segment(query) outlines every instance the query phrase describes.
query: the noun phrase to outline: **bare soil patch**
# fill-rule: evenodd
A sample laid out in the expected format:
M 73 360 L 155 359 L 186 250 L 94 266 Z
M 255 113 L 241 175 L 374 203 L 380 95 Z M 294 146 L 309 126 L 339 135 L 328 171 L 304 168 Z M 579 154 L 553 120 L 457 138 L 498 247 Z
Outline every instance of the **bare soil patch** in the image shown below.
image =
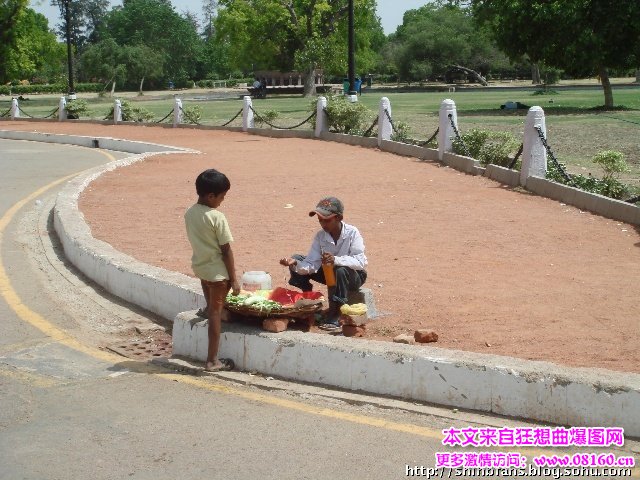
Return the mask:
M 194 178 L 205 168 L 216 168 L 228 174 L 233 186 L 221 208 L 228 217 L 236 240 L 233 246 L 239 273 L 248 270 L 270 271 L 276 286 L 285 285 L 286 272 L 277 262 L 282 256 L 306 251 L 319 224 L 306 214 L 324 194 L 336 195 L 345 202 L 345 221 L 358 226 L 364 237 L 370 264 L 367 286 L 373 290 L 377 307 L 384 314 L 368 328 L 367 338 L 383 340 L 421 328 L 431 328 L 439 334 L 438 347 L 549 361 L 565 365 L 640 372 L 640 229 L 594 215 L 560 203 L 506 187 L 484 178 L 466 175 L 436 163 L 423 162 L 374 150 L 314 140 L 264 138 L 240 133 L 142 127 L 14 122 L 3 128 L 128 138 L 199 149 L 203 154 L 156 155 L 137 165 L 107 173 L 89 186 L 79 203 L 94 236 L 146 263 L 191 275 L 189 245 L 184 233 L 182 214 L 195 200 Z

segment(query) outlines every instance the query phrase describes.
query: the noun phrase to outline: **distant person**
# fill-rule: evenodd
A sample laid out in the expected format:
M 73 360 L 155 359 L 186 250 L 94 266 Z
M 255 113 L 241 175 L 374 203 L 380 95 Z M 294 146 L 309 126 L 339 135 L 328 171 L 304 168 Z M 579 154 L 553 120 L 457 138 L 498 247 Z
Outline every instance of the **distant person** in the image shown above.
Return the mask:
M 343 222 L 344 207 L 341 201 L 334 197 L 327 197 L 320 200 L 315 209 L 308 216 L 317 216 L 321 229 L 314 237 L 310 250 L 306 256 L 295 254 L 281 259 L 279 264 L 289 267 L 291 275 L 289 284 L 299 288 L 303 291 L 312 291 L 311 279 L 322 284 L 328 284 L 324 269 L 328 267 L 329 271 L 335 279 L 335 286 L 328 286 L 328 297 L 329 307 L 325 315 L 324 322 L 319 328 L 328 331 L 339 331 L 340 307 L 347 303 L 349 292 L 359 290 L 366 280 L 367 276 L 366 268 L 368 263 L 365 253 L 364 240 L 356 227 Z
M 255 79 L 252 85 L 253 92 L 252 92 L 254 97 L 259 98 L 261 93 L 262 87 L 262 83 L 258 77 L 255 77 Z
M 263 77 L 260 83 L 261 94 L 261 98 L 266 99 L 267 95 L 267 82 L 266 78 Z
M 236 278 L 234 258 L 231 248 L 233 238 L 225 215 L 217 209 L 223 201 L 230 188 L 230 182 L 224 174 L 214 169 L 208 169 L 197 176 L 195 183 L 198 201 L 187 210 L 184 216 L 187 236 L 192 248 L 192 268 L 194 273 L 200 280 L 206 302 L 205 314 L 208 319 L 208 349 L 205 370 L 212 371 L 233 370 L 234 364 L 231 359 L 219 359 L 218 354 L 221 329 L 221 316 L 227 294 L 231 289 L 235 296 L 239 293 L 240 287 Z

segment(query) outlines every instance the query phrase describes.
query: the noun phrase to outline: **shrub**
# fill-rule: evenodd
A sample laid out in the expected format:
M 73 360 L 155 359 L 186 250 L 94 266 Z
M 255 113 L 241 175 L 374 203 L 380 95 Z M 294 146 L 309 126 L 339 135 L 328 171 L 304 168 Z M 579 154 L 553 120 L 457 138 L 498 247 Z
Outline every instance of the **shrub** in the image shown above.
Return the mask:
M 67 102 L 65 106 L 66 115 L 68 119 L 78 119 L 82 116 L 87 115 L 90 113 L 86 100 L 76 99 Z
M 349 134 L 362 135 L 368 127 L 368 124 L 373 117 L 373 112 L 360 102 L 349 102 L 344 95 L 334 95 L 327 98 L 327 105 L 326 109 L 328 118 L 329 128 L 332 132 Z M 317 109 L 317 100 L 311 102 L 310 109 L 311 113 Z M 312 124 L 315 129 L 315 117 Z
M 617 199 L 623 199 L 631 194 L 631 187 L 621 182 L 615 175 L 629 170 L 622 153 L 615 151 L 601 151 L 593 158 L 593 162 L 599 165 L 603 168 L 604 174 L 602 179 L 594 177 L 590 174 L 586 176 L 578 174 L 569 176 L 576 187 L 588 192 L 594 193 Z M 562 174 L 558 167 L 552 161 L 548 166 L 546 177 L 558 183 L 569 184 Z M 565 170 L 565 165 L 560 162 L 560 166 Z
M 461 141 L 456 138 L 453 143 L 453 149 L 455 153 L 462 155 L 467 155 L 462 144 L 463 141 L 467 148 L 471 157 L 479 160 L 482 165 L 494 164 L 499 166 L 508 167 L 512 160 L 512 156 L 518 148 L 520 144 L 514 135 L 508 132 L 500 132 L 478 129 L 473 129 L 462 135 L 462 143 Z
M 391 138 L 392 141 L 400 142 L 405 143 L 412 143 L 409 138 L 408 133 L 409 129 L 409 125 L 407 123 L 398 121 L 393 123 L 394 129 Z
M 185 123 L 199 125 L 202 115 L 202 109 L 200 105 L 196 105 L 194 106 L 188 106 L 183 108 L 183 119 Z
M 147 122 L 153 120 L 154 115 L 150 111 L 143 107 L 135 107 L 130 104 L 130 102 L 123 100 L 121 103 L 121 107 L 122 121 Z M 114 112 L 114 107 L 113 105 L 105 118 L 113 118 Z
M 272 110 L 265 110 L 264 112 L 260 112 L 259 114 L 254 116 L 254 123 L 261 127 L 265 124 L 269 124 L 274 122 L 279 116 L 279 112 Z

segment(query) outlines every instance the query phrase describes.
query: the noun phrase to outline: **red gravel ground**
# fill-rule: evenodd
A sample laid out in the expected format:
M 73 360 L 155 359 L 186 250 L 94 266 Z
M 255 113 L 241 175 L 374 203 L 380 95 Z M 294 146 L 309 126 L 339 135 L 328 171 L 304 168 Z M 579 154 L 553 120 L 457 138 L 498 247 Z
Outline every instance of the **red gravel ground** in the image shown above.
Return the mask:
M 183 211 L 196 200 L 193 180 L 202 169 L 215 168 L 227 173 L 233 185 L 221 208 L 228 218 L 236 240 L 233 246 L 239 274 L 249 269 L 270 271 L 276 286 L 285 285 L 286 272 L 277 259 L 295 252 L 305 253 L 319 224 L 306 214 L 322 196 L 330 194 L 340 197 L 345 205 L 345 221 L 358 226 L 364 237 L 370 265 L 367 286 L 374 291 L 376 306 L 384 314 L 368 327 L 367 338 L 390 340 L 396 335 L 427 327 L 439 333 L 439 347 L 549 361 L 566 365 L 640 372 L 640 228 L 610 220 L 479 177 L 466 175 L 444 166 L 369 149 L 313 140 L 267 138 L 234 132 L 62 123 L 3 122 L 2 128 L 127 138 L 194 148 L 203 154 L 158 155 L 138 164 L 103 175 L 82 196 L 79 204 L 95 236 L 144 262 L 190 275 L 190 248 L 183 230 Z

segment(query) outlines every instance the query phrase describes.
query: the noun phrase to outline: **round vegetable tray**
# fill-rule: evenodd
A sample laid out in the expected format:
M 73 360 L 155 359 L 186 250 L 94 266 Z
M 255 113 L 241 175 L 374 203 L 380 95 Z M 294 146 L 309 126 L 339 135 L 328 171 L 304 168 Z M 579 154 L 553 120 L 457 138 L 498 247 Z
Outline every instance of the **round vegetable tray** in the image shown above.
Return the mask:
M 297 318 L 304 317 L 319 311 L 322 307 L 322 303 L 317 303 L 317 304 L 301 306 L 289 306 L 291 307 L 284 306 L 278 310 L 261 310 L 248 306 L 225 304 L 225 308 L 229 311 L 245 316 L 264 318 Z

